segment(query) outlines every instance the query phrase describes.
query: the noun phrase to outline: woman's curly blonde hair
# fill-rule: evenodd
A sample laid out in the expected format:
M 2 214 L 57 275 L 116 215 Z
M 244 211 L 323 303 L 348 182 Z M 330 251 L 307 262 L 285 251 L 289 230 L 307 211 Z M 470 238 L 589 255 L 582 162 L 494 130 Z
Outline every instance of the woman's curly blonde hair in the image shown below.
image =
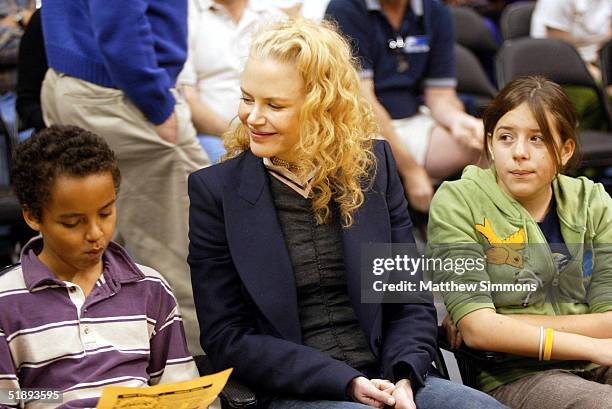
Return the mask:
M 328 222 L 332 215 L 331 205 L 332 199 L 339 208 L 343 226 L 348 227 L 353 224 L 353 212 L 363 204 L 364 198 L 363 190 L 367 189 L 375 171 L 375 159 L 372 149 L 373 137 L 379 132 L 370 106 L 360 94 L 360 81 L 357 71 L 357 61 L 352 55 L 350 45 L 338 32 L 334 25 L 328 22 L 319 23 L 304 19 L 291 19 L 284 22 L 277 22 L 261 30 L 253 41 L 250 52 L 250 58 L 262 59 L 271 58 L 279 62 L 295 64 L 304 82 L 305 99 L 300 113 L 300 141 L 295 148 L 297 157 L 302 158 L 299 164 L 301 172 L 304 176 L 314 171 L 312 205 L 317 222 L 321 224 Z M 234 157 L 249 148 L 249 135 L 245 124 L 239 123 L 236 127 L 224 135 L 226 158 Z

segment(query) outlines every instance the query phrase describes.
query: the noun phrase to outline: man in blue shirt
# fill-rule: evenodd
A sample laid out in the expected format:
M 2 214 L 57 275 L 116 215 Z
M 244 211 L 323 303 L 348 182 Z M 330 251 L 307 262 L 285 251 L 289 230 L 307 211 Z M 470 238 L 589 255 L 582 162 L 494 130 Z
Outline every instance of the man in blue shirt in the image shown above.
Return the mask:
M 42 23 L 49 68 L 40 94 L 46 124 L 74 124 L 101 135 L 116 153 L 123 178 L 122 189 L 118 197 L 118 236 L 138 262 L 146 264 L 166 273 L 181 307 L 191 353 L 199 350 L 198 330 L 188 268 L 186 261 L 188 244 L 187 230 L 188 218 L 187 175 L 209 163 L 197 140 L 187 105 L 174 89 L 176 80 L 186 58 L 187 40 L 187 0 L 132 0 L 125 2 L 101 0 L 46 0 L 42 12 Z
M 453 50 L 454 38 L 450 11 L 440 2 L 432 0 L 331 0 L 325 17 L 336 21 L 342 32 L 350 38 L 361 64 L 362 92 L 371 103 L 383 136 L 390 142 L 409 201 L 415 209 L 424 211 L 428 209 L 433 193 L 431 178 L 443 179 L 463 168 L 466 164 L 478 162 L 484 141 L 482 121 L 466 114 L 455 90 L 456 83 Z

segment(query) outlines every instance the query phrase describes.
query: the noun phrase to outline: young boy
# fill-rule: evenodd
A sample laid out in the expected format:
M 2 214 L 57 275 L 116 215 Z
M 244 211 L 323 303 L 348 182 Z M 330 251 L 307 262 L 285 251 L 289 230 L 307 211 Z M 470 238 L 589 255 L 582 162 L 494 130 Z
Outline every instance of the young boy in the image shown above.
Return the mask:
M 17 147 L 13 175 L 14 190 L 20 201 L 27 224 L 43 236 L 32 240 L 23 249 L 21 263 L 0 274 L 0 407 L 28 407 L 28 401 L 17 398 L 47 398 L 32 403 L 33 407 L 65 407 L 76 408 L 95 407 L 103 386 L 143 386 L 192 379 L 198 376 L 195 365 L 187 350 L 183 326 L 175 297 L 167 283 L 157 271 L 135 263 L 119 245 L 111 242 L 116 220 L 115 199 L 121 180 L 114 154 L 100 137 L 74 126 L 53 126 L 38 133 Z M 61 390 L 62 400 L 52 402 L 54 396 L 44 390 Z

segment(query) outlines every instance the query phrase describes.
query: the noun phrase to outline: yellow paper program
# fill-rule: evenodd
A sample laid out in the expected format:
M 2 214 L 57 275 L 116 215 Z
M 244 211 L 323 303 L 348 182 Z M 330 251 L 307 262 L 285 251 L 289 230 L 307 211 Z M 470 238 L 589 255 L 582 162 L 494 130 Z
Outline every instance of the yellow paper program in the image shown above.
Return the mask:
M 204 409 L 214 401 L 225 385 L 232 371 L 231 368 L 214 374 L 205 376 L 193 380 L 147 387 L 136 388 L 132 387 L 103 387 L 102 395 L 96 409 L 147 409 L 151 408 L 162 409 Z

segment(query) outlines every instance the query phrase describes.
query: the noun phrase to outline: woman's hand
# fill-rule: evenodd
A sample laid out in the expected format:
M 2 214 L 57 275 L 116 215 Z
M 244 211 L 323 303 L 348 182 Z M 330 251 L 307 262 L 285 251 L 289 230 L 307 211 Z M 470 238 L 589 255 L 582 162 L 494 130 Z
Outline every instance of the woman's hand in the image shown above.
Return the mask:
M 394 409 L 416 409 L 416 404 L 414 400 L 414 397 L 410 382 L 408 379 L 402 379 L 395 384 L 395 388 L 392 393 L 392 395 L 395 399 L 395 404 Z
M 451 349 L 456 349 L 460 347 L 463 341 L 461 334 L 459 330 L 453 321 L 450 315 L 446 315 L 442 323 L 442 327 L 444 328 L 446 335 L 447 339 Z
M 389 393 L 390 395 L 395 388 L 395 384 L 388 380 L 384 379 L 371 379 L 370 381 L 380 390 Z
M 347 395 L 357 402 L 377 408 L 383 409 L 386 406 L 394 406 L 396 402 L 395 398 L 388 392 L 380 389 L 388 389 L 389 385 L 393 386 L 392 382 L 381 380 L 370 380 L 364 377 L 355 377 L 350 383 L 347 390 Z

